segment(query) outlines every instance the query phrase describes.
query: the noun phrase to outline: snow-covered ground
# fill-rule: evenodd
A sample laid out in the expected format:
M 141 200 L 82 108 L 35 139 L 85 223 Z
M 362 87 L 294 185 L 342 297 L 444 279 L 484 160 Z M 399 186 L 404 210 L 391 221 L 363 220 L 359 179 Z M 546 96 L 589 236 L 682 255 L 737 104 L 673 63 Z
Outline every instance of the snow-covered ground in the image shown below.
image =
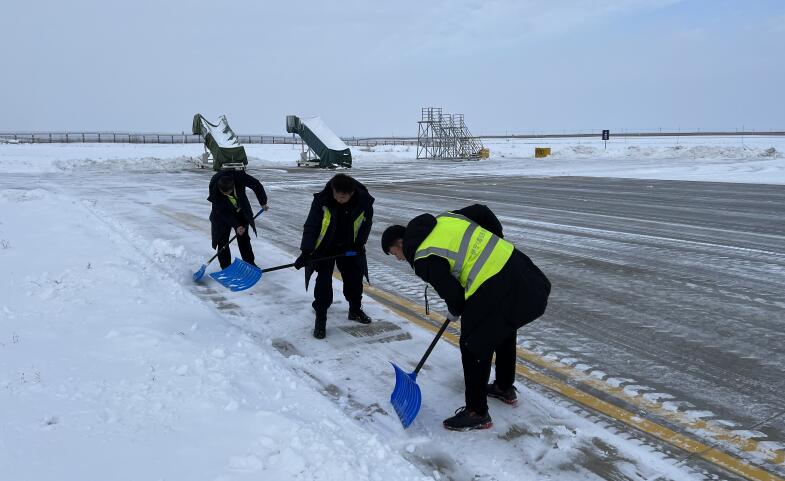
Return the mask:
M 254 473 L 263 473 L 264 479 L 309 479 L 345 479 L 345 472 L 356 473 L 355 479 L 423 479 L 423 475 L 375 435 L 347 419 L 338 407 L 314 392 L 313 387 L 273 358 L 269 339 L 257 339 L 223 321 L 219 312 L 183 288 L 182 268 L 190 257 L 183 248 L 158 238 L 149 243 L 96 212 L 82 200 L 59 196 L 42 189 L 2 189 L 0 195 L 3 278 L 0 282 L 0 384 L 4 388 L 0 398 L 0 480 L 106 479 L 243 479 Z
M 654 479 L 694 480 L 705 477 L 645 442 L 589 416 L 569 402 L 522 384 L 520 408 L 491 404 L 495 427 L 486 432 L 448 433 L 439 423 L 463 402 L 459 351 L 440 343 L 419 379 L 426 393 L 423 410 L 412 428 L 403 431 L 388 402 L 394 380 L 387 360 L 414 366 L 431 335 L 370 300 L 365 304 L 376 321 L 367 331 L 345 320 L 346 307 L 337 293 L 325 343 L 310 338 L 310 294 L 302 290 L 302 274 L 291 270 L 267 274 L 257 288 L 232 294 L 213 284 L 194 285 L 189 276 L 211 254 L 204 251 L 208 229 L 204 185 L 208 173 L 194 171 L 190 158 L 202 152 L 200 145 L 54 144 L 50 145 L 0 144 L 0 151 L 0 287 L 0 480 L 208 479 L 533 479 Z M 488 142 L 493 157 L 487 162 L 425 164 L 414 159 L 414 148 L 386 147 L 353 151 L 357 171 L 380 173 L 402 167 L 403 175 L 469 175 L 507 172 L 522 175 L 581 175 L 773 183 L 785 184 L 785 140 L 775 138 L 682 140 L 610 144 L 606 154 L 601 142 Z M 282 169 L 294 166 L 300 147 L 272 145 L 246 146 L 252 163 Z M 266 266 L 290 262 L 292 254 L 273 247 L 262 235 L 253 245 Z M 534 145 L 554 147 L 552 158 L 533 159 Z M 265 214 L 287 216 L 284 205 Z

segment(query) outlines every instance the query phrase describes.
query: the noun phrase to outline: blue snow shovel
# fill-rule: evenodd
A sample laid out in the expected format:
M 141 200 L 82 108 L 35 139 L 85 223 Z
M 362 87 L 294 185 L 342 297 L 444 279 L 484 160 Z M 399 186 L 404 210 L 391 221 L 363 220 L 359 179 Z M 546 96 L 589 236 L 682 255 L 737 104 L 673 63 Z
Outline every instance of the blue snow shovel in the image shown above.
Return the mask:
M 215 255 L 210 258 L 207 263 L 202 265 L 193 275 L 193 280 L 198 283 L 204 276 L 207 267 L 216 257 L 234 241 L 236 237 L 236 233 L 229 241 L 229 242 L 218 250 Z M 260 211 L 252 218 L 255 219 L 260 216 L 264 211 L 264 209 L 260 209 Z M 226 270 L 231 269 L 235 264 L 231 264 Z M 249 264 L 245 263 L 250 267 L 254 267 Z
M 240 259 L 236 259 L 227 269 L 208 274 L 214 279 L 226 287 L 235 292 L 244 290 L 249 288 L 256 284 L 261 278 L 263 273 L 294 267 L 294 263 L 286 264 L 268 268 L 261 269 L 246 262 Z M 314 259 L 308 262 L 311 263 L 345 256 L 350 257 L 358 254 L 354 251 L 348 251 L 341 254 Z
M 429 347 L 412 373 L 406 373 L 394 363 L 391 363 L 395 371 L 396 379 L 396 383 L 393 391 L 391 395 L 390 401 L 399 417 L 402 423 L 404 428 L 408 428 L 414 420 L 420 409 L 422 397 L 420 389 L 416 382 L 416 378 L 418 373 L 445 330 L 452 319 L 448 317 L 431 343 Z
M 222 270 L 208 274 L 208 275 L 224 286 L 235 292 L 246 290 L 256 284 L 261 277 L 262 273 L 261 269 L 237 257 L 230 266 Z

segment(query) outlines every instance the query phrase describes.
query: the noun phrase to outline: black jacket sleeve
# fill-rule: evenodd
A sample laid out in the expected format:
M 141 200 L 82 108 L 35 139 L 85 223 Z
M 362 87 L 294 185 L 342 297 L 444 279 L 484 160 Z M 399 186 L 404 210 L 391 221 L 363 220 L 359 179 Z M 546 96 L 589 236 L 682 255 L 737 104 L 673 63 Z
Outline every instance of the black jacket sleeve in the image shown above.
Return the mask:
M 307 218 L 304 225 L 302 239 L 300 249 L 305 252 L 310 253 L 314 251 L 316 247 L 316 243 L 321 229 L 323 214 L 321 203 L 314 198 Z
M 267 196 L 262 184 L 259 180 L 252 176 L 244 172 L 244 182 L 246 186 L 252 190 L 255 194 L 260 205 L 260 206 L 267 205 Z
M 468 218 L 482 227 L 500 238 L 504 238 L 502 225 L 495 215 L 487 206 L 479 204 L 474 204 L 456 211 L 455 212 Z
M 415 274 L 428 283 L 436 290 L 438 294 L 445 302 L 451 314 L 456 316 L 460 315 L 463 311 L 465 301 L 464 296 L 464 290 L 456 278 L 451 275 L 449 264 L 446 260 L 438 257 L 431 256 L 415 261 L 414 266 Z
M 363 246 L 366 244 L 372 227 L 374 210 L 371 205 L 366 211 L 364 220 L 358 232 L 356 243 L 357 246 Z

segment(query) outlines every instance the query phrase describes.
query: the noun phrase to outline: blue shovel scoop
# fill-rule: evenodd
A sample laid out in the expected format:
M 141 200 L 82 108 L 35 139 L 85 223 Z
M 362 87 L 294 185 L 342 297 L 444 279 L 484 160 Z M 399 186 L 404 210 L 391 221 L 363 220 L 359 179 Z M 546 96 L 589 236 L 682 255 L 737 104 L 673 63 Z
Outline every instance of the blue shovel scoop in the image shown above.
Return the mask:
M 214 255 L 208 260 L 206 264 L 201 265 L 201 266 L 197 271 L 193 273 L 193 279 L 195 283 L 201 281 L 204 276 L 207 266 L 225 249 L 236 239 L 237 235 L 235 234 L 229 241 L 228 243 L 217 250 L 215 255 Z M 261 215 L 265 211 L 262 209 L 254 216 L 254 220 Z M 234 263 L 224 270 L 225 271 L 232 269 Z M 244 263 L 248 266 L 253 267 L 249 265 L 251 264 Z
M 391 363 L 395 371 L 396 381 L 394 389 L 391 395 L 390 401 L 399 417 L 402 423 L 404 428 L 408 428 L 414 420 L 420 410 L 422 398 L 420 389 L 416 382 L 416 378 L 418 373 L 445 330 L 452 319 L 448 317 L 433 340 L 413 372 L 409 373 L 405 372 L 395 364 Z
M 224 286 L 235 292 L 245 290 L 256 284 L 261 278 L 263 273 L 294 267 L 294 263 L 286 264 L 268 268 L 261 269 L 240 259 L 235 259 L 233 263 L 225 269 L 209 274 L 211 277 Z M 347 256 L 347 258 L 358 254 L 354 251 L 348 251 L 341 254 L 314 259 L 309 262 L 310 263 Z

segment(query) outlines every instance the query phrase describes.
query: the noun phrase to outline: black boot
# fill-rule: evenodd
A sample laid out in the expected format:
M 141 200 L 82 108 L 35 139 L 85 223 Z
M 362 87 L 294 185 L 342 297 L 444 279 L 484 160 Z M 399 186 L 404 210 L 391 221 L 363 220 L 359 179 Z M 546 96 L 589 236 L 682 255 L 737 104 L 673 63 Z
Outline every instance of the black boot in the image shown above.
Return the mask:
M 372 319 L 360 308 L 356 308 L 352 309 L 350 308 L 348 316 L 348 319 L 358 322 L 362 324 L 368 324 L 372 322 Z
M 444 427 L 449 430 L 460 431 L 465 431 L 479 429 L 490 429 L 493 425 L 492 421 L 488 413 L 483 414 L 479 414 L 464 407 L 462 407 L 458 409 L 457 408 L 455 416 L 445 419 L 443 422 Z
M 317 339 L 324 339 L 326 336 L 326 313 L 316 312 L 314 329 L 313 330 L 313 336 Z
M 513 386 L 508 387 L 510 388 L 502 389 L 497 385 L 496 380 L 492 383 L 487 385 L 487 395 L 494 398 L 498 399 L 509 405 L 515 407 L 517 404 L 517 389 Z

